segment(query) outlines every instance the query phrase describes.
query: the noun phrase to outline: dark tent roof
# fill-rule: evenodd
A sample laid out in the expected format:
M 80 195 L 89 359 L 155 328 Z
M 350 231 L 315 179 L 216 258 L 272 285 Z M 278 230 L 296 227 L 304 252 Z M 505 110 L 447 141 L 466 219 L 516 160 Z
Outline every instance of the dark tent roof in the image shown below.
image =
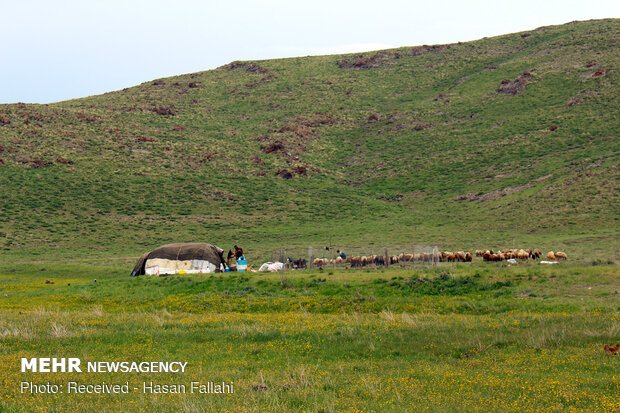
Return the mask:
M 162 246 L 150 252 L 145 253 L 140 257 L 133 270 L 130 276 L 136 276 L 145 274 L 145 265 L 147 260 L 156 258 L 160 258 L 172 260 L 204 260 L 210 262 L 219 268 L 220 264 L 226 263 L 223 257 L 223 250 L 215 245 L 204 243 L 176 243 Z

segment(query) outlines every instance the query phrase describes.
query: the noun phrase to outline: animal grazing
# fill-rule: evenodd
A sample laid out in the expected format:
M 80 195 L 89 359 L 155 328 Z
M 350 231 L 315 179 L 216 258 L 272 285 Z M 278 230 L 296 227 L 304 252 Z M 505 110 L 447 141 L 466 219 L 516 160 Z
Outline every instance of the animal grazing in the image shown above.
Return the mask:
M 540 250 L 536 249 L 532 250 L 531 249 L 528 251 L 530 258 L 535 259 L 536 259 L 540 258 L 542 254 Z
M 328 265 L 329 264 L 329 260 L 327 259 L 321 258 L 317 258 L 313 260 L 313 266 L 316 267 L 321 268 Z
M 604 347 L 604 352 L 609 355 L 617 355 L 619 350 L 620 350 L 620 344 L 616 344 L 615 346 L 610 346 L 606 344 Z
M 287 260 L 288 263 L 291 264 L 292 268 L 297 269 L 303 269 L 307 268 L 307 260 L 305 259 L 300 258 L 297 260 L 292 259 L 294 258 L 288 257 Z

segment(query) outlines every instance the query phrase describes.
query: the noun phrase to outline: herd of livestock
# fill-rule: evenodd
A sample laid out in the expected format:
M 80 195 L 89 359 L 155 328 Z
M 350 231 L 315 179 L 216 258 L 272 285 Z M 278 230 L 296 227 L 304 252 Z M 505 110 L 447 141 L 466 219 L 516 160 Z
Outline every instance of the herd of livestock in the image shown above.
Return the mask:
M 330 265 L 349 265 L 353 268 L 372 266 L 392 265 L 400 263 L 414 262 L 425 263 L 452 262 L 469 262 L 473 261 L 474 257 L 481 257 L 484 261 L 495 262 L 509 260 L 520 260 L 524 261 L 543 258 L 543 255 L 539 249 L 505 249 L 500 251 L 486 250 L 476 250 L 474 254 L 470 252 L 458 251 L 452 252 L 448 251 L 429 253 L 416 253 L 412 254 L 402 253 L 399 255 L 380 255 L 358 256 L 351 256 L 344 258 L 339 256 L 334 259 L 320 258 L 315 258 L 312 262 L 313 267 L 318 268 L 326 267 Z M 552 261 L 567 260 L 567 253 L 550 251 L 546 256 L 547 260 Z M 294 260 L 289 259 L 294 268 L 304 268 L 306 260 Z

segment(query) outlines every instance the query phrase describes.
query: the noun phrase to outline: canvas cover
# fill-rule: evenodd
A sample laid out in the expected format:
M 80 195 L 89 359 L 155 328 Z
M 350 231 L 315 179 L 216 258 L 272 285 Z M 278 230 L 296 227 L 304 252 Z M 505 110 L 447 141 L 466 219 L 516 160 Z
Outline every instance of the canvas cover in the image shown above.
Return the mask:
M 213 272 L 225 262 L 222 249 L 215 245 L 206 243 L 176 243 L 162 246 L 150 252 L 145 253 L 140 257 L 133 270 L 130 276 L 136 276 L 146 274 L 146 269 L 158 267 L 162 268 L 169 272 L 163 273 L 175 273 L 181 270 L 188 272 Z M 150 270 L 151 274 L 156 272 Z M 161 270 L 157 273 L 162 274 Z
M 150 275 L 175 274 L 183 271 L 186 273 L 210 273 L 215 272 L 216 268 L 215 264 L 205 260 L 196 259 L 188 260 L 172 260 L 161 258 L 150 258 L 146 260 L 145 267 L 145 274 Z
M 260 266 L 259 271 L 266 271 L 275 272 L 284 270 L 285 268 L 284 264 L 281 262 L 268 262 L 264 263 Z

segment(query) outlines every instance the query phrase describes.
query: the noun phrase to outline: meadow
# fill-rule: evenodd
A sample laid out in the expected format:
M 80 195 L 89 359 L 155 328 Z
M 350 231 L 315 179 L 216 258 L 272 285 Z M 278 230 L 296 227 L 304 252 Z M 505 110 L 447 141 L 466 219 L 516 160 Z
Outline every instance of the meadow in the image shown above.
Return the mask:
M 230 63 L 217 69 L 149 81 L 120 91 L 45 105 L 17 103 L 0 106 L 0 412 L 382 411 L 497 411 L 620 412 L 620 356 L 605 355 L 603 345 L 620 343 L 620 275 L 617 264 L 620 208 L 620 93 L 620 18 L 569 23 L 449 45 L 413 46 L 348 55 L 316 56 Z M 331 268 L 273 274 L 241 273 L 129 278 L 138 255 L 171 242 L 210 242 L 227 249 L 239 243 L 255 268 L 283 248 L 290 257 L 324 256 L 326 245 L 363 255 L 408 252 L 436 245 L 440 251 L 522 248 L 567 252 L 569 261 L 553 266 L 480 262 L 354 270 Z M 21 394 L 20 381 L 93 384 L 188 384 L 192 381 L 234 382 L 234 394 L 144 394 L 138 391 L 117 395 Z M 84 361 L 187 361 L 184 374 L 20 373 L 21 357 L 78 357 Z
M 616 265 L 562 264 L 550 267 L 534 264 L 443 264 L 433 267 L 362 270 L 315 270 L 278 273 L 246 273 L 127 277 L 125 266 L 102 262 L 41 266 L 0 265 L 0 365 L 2 369 L 0 410 L 11 412 L 102 411 L 168 411 L 173 412 L 232 411 L 553 411 L 614 412 L 620 410 L 620 357 L 605 355 L 603 345 L 620 342 L 620 274 Z M 20 381 L 63 384 L 73 380 L 82 384 L 119 383 L 139 387 L 145 382 L 188 385 L 192 382 L 234 382 L 234 394 L 143 394 L 140 390 L 120 395 L 20 394 Z M 78 357 L 85 361 L 188 361 L 186 373 L 132 374 L 112 373 L 20 373 L 20 357 Z

